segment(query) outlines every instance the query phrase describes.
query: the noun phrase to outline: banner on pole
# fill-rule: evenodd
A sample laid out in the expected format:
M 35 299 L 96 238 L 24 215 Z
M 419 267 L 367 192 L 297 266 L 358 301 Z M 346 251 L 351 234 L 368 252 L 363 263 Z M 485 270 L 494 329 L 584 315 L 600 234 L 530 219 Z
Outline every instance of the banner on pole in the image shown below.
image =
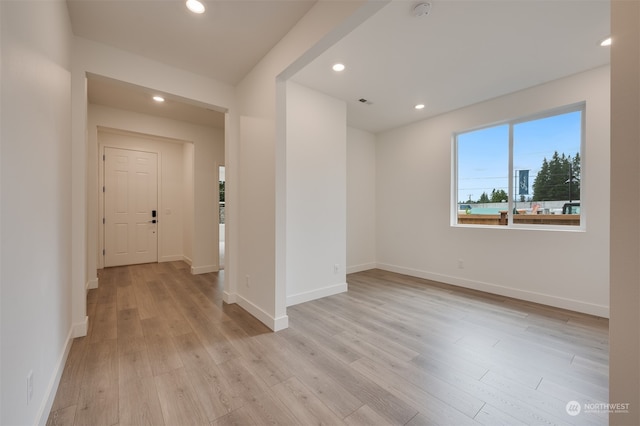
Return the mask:
M 519 187 L 518 195 L 528 195 L 529 193 L 529 170 L 519 170 L 518 173 L 519 173 L 518 180 L 518 189 Z

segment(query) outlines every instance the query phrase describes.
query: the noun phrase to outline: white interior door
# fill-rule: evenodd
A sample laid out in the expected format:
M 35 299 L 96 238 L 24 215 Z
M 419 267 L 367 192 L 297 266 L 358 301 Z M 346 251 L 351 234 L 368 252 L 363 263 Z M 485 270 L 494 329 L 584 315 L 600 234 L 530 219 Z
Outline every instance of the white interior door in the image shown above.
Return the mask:
M 113 266 L 157 262 L 157 212 L 157 186 L 157 154 L 153 153 L 105 147 L 104 170 L 104 218 L 105 266 Z

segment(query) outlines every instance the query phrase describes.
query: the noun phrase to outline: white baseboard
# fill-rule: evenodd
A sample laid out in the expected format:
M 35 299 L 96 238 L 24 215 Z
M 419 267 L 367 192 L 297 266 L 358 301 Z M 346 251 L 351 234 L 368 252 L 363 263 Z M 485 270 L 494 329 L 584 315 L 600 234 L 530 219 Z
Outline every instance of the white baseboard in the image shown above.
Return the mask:
M 340 283 L 315 290 L 296 294 L 288 296 L 287 295 L 286 306 L 291 306 L 306 302 L 341 293 L 345 292 L 349 289 L 347 283 Z
M 374 269 L 377 267 L 375 262 L 370 262 L 372 263 L 367 263 L 363 264 L 348 266 L 346 270 L 347 275 L 348 274 L 355 273 L 368 270 Z
M 235 293 L 229 293 L 226 291 L 224 291 L 223 294 L 223 301 L 228 304 L 232 304 L 236 303 L 237 299 L 236 296 L 238 295 Z
M 289 316 L 285 315 L 274 319 L 274 324 L 272 330 L 275 332 L 288 328 L 288 317 Z
M 184 256 L 180 255 L 166 255 L 168 256 L 163 256 L 159 259 L 158 263 L 167 262 L 180 261 L 184 260 Z
M 45 392 L 45 397 L 36 417 L 36 424 L 43 426 L 46 425 L 55 397 L 61 378 L 73 341 L 74 326 L 69 331 L 64 348 L 59 358 L 53 375 Z
M 219 270 L 217 265 L 206 265 L 204 266 L 199 266 L 197 267 L 191 266 L 191 273 L 192 275 L 208 273 L 213 272 L 218 272 Z
M 91 289 L 97 289 L 99 284 L 99 281 L 97 277 L 92 279 L 91 279 L 86 282 L 86 287 L 85 285 L 86 291 L 87 291 Z
M 288 316 L 286 315 L 276 318 L 270 315 L 257 306 L 240 295 L 236 295 L 237 304 L 248 312 L 272 330 L 277 331 L 284 329 L 288 327 Z
M 186 256 L 182 256 L 182 259 L 181 260 L 185 262 L 189 265 L 191 266 L 193 264 L 192 259 Z
M 524 290 L 506 287 L 494 284 L 466 279 L 393 265 L 377 263 L 377 268 L 388 271 L 431 280 L 462 287 L 536 303 L 588 314 L 605 318 L 609 318 L 609 306 L 594 304 L 577 300 Z
M 88 331 L 88 316 L 85 316 L 84 320 L 78 323 L 76 323 L 72 324 L 71 334 L 73 338 L 86 336 Z

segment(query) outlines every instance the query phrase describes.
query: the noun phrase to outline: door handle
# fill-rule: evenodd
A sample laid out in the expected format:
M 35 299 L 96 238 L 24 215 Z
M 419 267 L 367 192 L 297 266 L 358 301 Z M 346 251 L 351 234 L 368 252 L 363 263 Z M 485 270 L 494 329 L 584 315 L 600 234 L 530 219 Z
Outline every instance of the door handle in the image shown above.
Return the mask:
M 152 223 L 154 224 L 158 222 L 156 221 L 158 220 L 154 219 L 147 222 Z

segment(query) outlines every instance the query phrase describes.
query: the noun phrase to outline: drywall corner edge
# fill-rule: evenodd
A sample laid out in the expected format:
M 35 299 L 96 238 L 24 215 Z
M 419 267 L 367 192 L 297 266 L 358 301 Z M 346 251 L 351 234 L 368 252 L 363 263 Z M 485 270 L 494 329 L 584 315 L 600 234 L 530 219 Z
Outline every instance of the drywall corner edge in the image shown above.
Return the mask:
M 47 424 L 48 419 L 60 382 L 64 369 L 75 335 L 75 324 L 69 331 L 64 348 L 58 361 L 53 375 L 46 390 L 46 396 L 36 418 L 36 424 L 43 426 Z

